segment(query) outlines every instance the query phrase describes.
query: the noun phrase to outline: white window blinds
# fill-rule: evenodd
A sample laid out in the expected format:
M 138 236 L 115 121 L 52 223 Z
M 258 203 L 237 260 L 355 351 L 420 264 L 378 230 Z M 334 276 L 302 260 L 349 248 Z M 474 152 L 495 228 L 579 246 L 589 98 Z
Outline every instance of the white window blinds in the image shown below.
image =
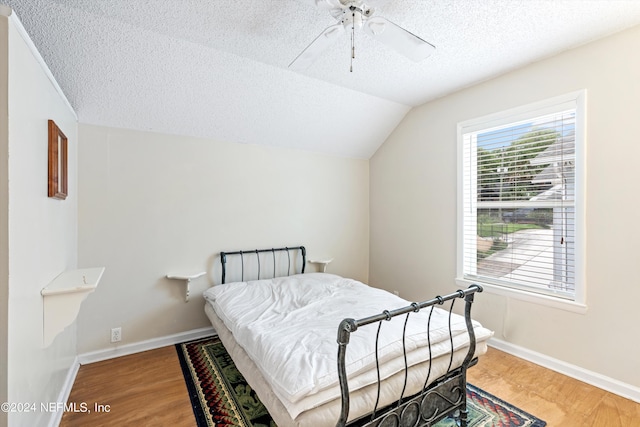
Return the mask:
M 576 152 L 576 108 L 574 103 L 567 103 L 536 111 L 533 116 L 487 123 L 461 127 L 461 193 L 462 271 L 463 279 L 574 300 L 576 291 L 575 257 L 576 217 L 576 176 L 575 172 Z

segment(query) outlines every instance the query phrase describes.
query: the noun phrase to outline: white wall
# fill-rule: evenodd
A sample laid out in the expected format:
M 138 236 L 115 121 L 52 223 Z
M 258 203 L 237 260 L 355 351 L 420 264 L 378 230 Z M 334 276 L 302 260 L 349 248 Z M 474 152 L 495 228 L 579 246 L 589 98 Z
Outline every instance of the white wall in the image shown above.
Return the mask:
M 9 13 L 0 6 L 0 140 L 0 255 L 0 304 L 0 402 L 8 402 L 8 302 L 9 291 L 8 256 L 3 254 L 8 254 L 8 150 L 8 62 L 4 59 L 8 57 L 8 19 L 2 13 Z M 5 427 L 7 423 L 7 413 L 0 413 L 0 427 Z
M 640 44 L 640 26 L 564 53 L 424 105 L 412 111 L 371 159 L 371 189 L 370 280 L 373 285 L 399 290 L 408 299 L 420 299 L 452 290 L 456 271 L 456 123 L 585 88 L 587 92 L 587 142 L 586 239 L 587 314 L 579 314 L 485 293 L 478 296 L 474 309 L 476 317 L 495 331 L 498 338 L 634 386 L 640 386 L 640 371 L 637 367 L 640 342 L 636 339 L 640 290 L 632 268 L 640 261 L 640 229 L 635 222 L 640 208 L 634 175 L 640 156 L 639 132 L 640 56 L 635 54 Z
M 76 331 L 73 325 L 59 335 L 49 347 L 43 349 L 43 298 L 39 291 L 64 270 L 77 268 L 77 127 L 75 115 L 50 79 L 28 39 L 23 38 L 24 31 L 15 16 L 8 18 L 1 16 L 5 26 L 8 20 L 8 235 L 9 310 L 8 317 L 8 402 L 51 402 L 57 400 L 76 355 Z M 48 119 L 53 119 L 68 138 L 68 198 L 64 201 L 47 198 L 48 132 Z M 39 410 L 35 412 L 9 414 L 9 425 L 42 425 L 48 422 L 51 415 Z
M 368 210 L 369 206 L 368 161 L 334 157 L 301 151 L 85 125 L 79 127 L 80 146 L 79 151 L 79 263 L 83 266 L 106 266 L 105 274 L 96 291 L 82 306 L 78 323 L 78 348 L 81 353 L 117 347 L 110 343 L 110 328 L 122 326 L 122 345 L 210 326 L 203 311 L 204 301 L 201 294 L 211 283 L 220 283 L 219 251 L 306 245 L 309 257 L 335 257 L 327 271 L 368 280 Z M 184 303 L 184 283 L 165 279 L 168 273 L 206 271 L 207 275 L 191 283 L 191 301 Z

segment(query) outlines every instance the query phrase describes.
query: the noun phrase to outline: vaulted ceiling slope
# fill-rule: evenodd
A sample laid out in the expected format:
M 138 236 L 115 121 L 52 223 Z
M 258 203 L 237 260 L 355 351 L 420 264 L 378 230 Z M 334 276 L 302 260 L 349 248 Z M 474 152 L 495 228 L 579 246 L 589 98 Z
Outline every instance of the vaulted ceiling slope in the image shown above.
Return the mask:
M 411 108 L 521 66 L 640 23 L 640 1 L 588 0 L 369 0 L 375 12 L 437 46 L 434 54 L 417 64 L 361 33 L 356 33 L 353 72 L 349 72 L 351 38 L 346 36 L 328 48 L 310 68 L 297 73 L 287 68 L 291 61 L 326 28 L 337 21 L 312 0 L 0 0 L 13 8 L 76 111 L 82 123 L 204 137 L 224 141 L 290 147 L 358 158 L 370 158 Z

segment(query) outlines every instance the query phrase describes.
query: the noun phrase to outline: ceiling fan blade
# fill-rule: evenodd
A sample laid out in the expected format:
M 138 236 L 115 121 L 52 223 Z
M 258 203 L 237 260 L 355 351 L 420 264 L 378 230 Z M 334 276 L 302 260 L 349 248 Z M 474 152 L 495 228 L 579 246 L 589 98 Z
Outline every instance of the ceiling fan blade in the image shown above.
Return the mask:
M 288 68 L 298 71 L 306 70 L 321 54 L 325 50 L 331 45 L 335 43 L 337 39 L 341 37 L 345 32 L 343 25 L 339 23 L 328 27 L 310 44 L 289 64 Z
M 435 50 L 435 46 L 399 26 L 384 18 L 375 16 L 368 19 L 364 25 L 364 29 L 367 34 L 373 38 L 389 46 L 410 59 L 416 62 L 420 61 L 428 57 Z
M 368 7 L 378 8 L 386 4 L 387 2 L 388 4 L 390 0 L 366 0 L 365 2 Z
M 343 8 L 345 7 L 341 2 L 340 0 L 315 0 L 316 4 L 316 6 L 322 9 L 330 9 Z

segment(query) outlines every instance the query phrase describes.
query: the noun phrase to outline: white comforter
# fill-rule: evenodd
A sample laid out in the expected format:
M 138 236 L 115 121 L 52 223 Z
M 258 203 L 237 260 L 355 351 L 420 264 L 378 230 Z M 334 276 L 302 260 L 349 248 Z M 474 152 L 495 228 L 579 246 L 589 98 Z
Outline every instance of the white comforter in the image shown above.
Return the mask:
M 218 315 L 264 376 L 293 417 L 310 406 L 316 406 L 339 397 L 337 369 L 337 332 L 340 321 L 348 317 L 356 319 L 380 313 L 382 309 L 394 310 L 411 303 L 385 291 L 370 287 L 357 281 L 322 272 L 256 281 L 231 283 L 210 288 L 204 294 Z M 375 338 L 377 326 L 369 325 L 352 334 L 347 350 L 347 369 L 350 389 L 354 391 L 378 380 L 375 371 Z M 402 354 L 402 331 L 405 315 L 383 323 L 379 347 L 382 379 L 404 369 Z M 427 341 L 427 325 L 429 310 L 424 310 L 419 313 L 412 313 L 407 326 L 406 345 L 410 364 L 418 363 L 428 358 Z M 431 321 L 432 359 L 447 353 L 451 350 L 448 331 L 448 312 L 435 308 Z M 454 338 L 454 349 L 467 347 L 469 342 L 463 317 L 454 314 L 451 321 Z M 474 328 L 478 340 L 488 339 L 492 333 L 474 322 Z

